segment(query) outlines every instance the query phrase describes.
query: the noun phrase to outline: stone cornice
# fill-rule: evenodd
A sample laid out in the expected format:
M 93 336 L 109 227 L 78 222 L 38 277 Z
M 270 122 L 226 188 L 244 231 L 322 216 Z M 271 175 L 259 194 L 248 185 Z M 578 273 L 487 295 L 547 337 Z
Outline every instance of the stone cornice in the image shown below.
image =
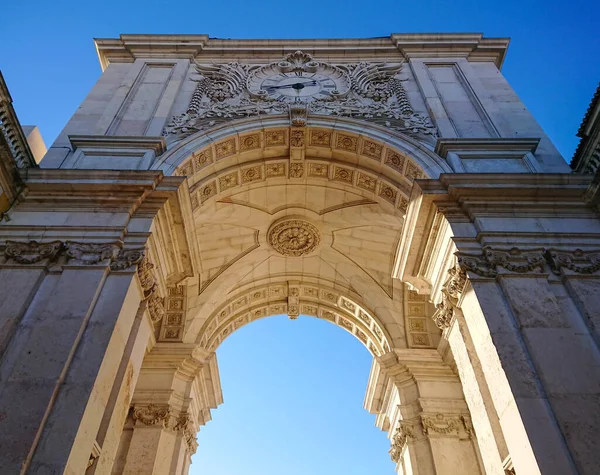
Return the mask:
M 185 179 L 181 177 L 165 177 L 161 171 L 147 171 L 125 170 L 121 171 L 72 169 L 30 169 L 21 173 L 26 186 L 21 210 L 27 208 L 29 201 L 38 212 L 43 208 L 54 211 L 96 208 L 100 208 L 104 211 L 127 211 L 132 213 L 144 205 L 152 192 L 152 203 L 164 202 L 175 194 Z
M 446 158 L 449 152 L 455 151 L 484 152 L 519 152 L 523 154 L 530 152 L 534 153 L 536 150 L 540 141 L 540 138 L 440 138 L 437 142 L 434 151 L 443 158 Z
M 259 61 L 270 56 L 279 57 L 283 54 L 300 49 L 314 55 L 349 60 L 356 54 L 387 58 L 466 58 L 472 61 L 493 61 L 500 69 L 507 49 L 509 40 L 505 38 L 485 38 L 479 33 L 461 33 L 457 34 L 393 34 L 388 37 L 355 39 L 253 40 L 241 40 L 210 38 L 206 35 L 121 35 L 118 39 L 106 38 L 94 39 L 102 71 L 112 62 L 133 62 L 137 58 L 170 59 L 192 59 L 200 56 L 211 57 L 231 57 L 250 56 L 249 60 Z
M 484 38 L 482 33 L 458 33 L 454 34 L 392 34 L 391 39 L 406 58 L 454 58 L 459 57 L 466 58 L 472 61 L 492 61 L 500 69 L 504 61 L 510 38 Z
M 430 249 L 436 249 L 440 252 L 448 252 L 448 231 L 445 223 L 466 229 L 465 225 L 485 217 L 518 219 L 530 216 L 555 218 L 560 217 L 572 219 L 596 219 L 597 213 L 585 203 L 584 198 L 592 177 L 572 174 L 443 174 L 436 180 L 416 180 L 412 192 L 411 199 L 394 264 L 393 277 L 409 282 L 421 291 L 429 293 L 435 277 L 428 271 L 434 268 L 427 262 L 437 259 L 431 256 Z M 517 237 L 545 246 L 561 248 L 560 238 L 569 235 L 571 229 L 564 229 L 564 233 L 544 236 L 547 242 L 540 242 L 541 237 L 525 230 L 521 233 L 512 232 L 502 236 L 503 240 L 509 240 L 513 245 L 517 245 Z M 477 233 L 476 227 L 472 227 L 468 233 L 473 239 Z M 583 248 L 592 244 L 579 243 Z
M 77 135 L 70 135 L 68 136 L 74 151 L 79 148 L 92 148 L 115 149 L 146 149 L 153 150 L 157 157 L 166 151 L 166 142 L 164 137 L 150 137 L 146 136 L 142 137 L 120 136 Z

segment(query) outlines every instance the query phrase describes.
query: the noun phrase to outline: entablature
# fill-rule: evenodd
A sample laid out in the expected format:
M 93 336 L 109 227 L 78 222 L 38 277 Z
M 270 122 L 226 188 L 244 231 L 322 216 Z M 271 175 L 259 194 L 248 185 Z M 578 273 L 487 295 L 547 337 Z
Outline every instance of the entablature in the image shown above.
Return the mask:
M 300 49 L 305 52 L 332 60 L 354 61 L 369 58 L 377 59 L 420 58 L 453 58 L 462 57 L 472 61 L 491 61 L 501 68 L 508 46 L 509 38 L 484 38 L 482 33 L 436 34 L 393 34 L 387 37 L 357 39 L 243 40 L 211 38 L 207 35 L 122 35 L 118 38 L 102 38 L 94 39 L 101 66 L 103 71 L 111 62 L 132 62 L 139 58 L 221 59 L 226 60 L 247 56 L 249 61 L 261 62 L 266 58 L 278 58 L 283 54 L 290 53 Z

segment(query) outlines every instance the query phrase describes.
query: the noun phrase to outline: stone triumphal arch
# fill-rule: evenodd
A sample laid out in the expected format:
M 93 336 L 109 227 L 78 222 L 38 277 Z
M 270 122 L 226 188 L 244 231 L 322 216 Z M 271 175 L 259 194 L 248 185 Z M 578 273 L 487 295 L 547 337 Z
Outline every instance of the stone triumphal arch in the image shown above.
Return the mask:
M 600 229 L 592 174 L 573 173 L 499 72 L 509 41 L 475 34 L 395 35 L 385 38 L 350 40 L 222 40 L 203 36 L 128 35 L 95 40 L 103 74 L 39 165 L 35 164 L 4 87 L 0 98 L 2 219 L 0 230 L 0 473 L 137 474 L 186 474 L 197 446 L 196 434 L 222 400 L 215 350 L 236 329 L 269 315 L 308 316 L 327 320 L 355 336 L 374 357 L 364 404 L 390 439 L 390 455 L 400 475 L 467 474 L 597 474 L 600 429 L 599 394 Z

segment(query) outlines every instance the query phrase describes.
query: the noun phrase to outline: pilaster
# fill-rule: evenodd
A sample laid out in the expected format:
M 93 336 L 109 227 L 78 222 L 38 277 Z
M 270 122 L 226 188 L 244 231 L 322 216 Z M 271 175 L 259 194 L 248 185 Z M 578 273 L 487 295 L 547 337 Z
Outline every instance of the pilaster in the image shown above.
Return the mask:
M 391 440 L 390 456 L 397 465 L 398 473 L 404 475 L 424 475 L 461 473 L 468 474 L 483 474 L 474 431 L 459 379 L 435 350 L 411 350 L 394 350 L 378 358 L 373 365 L 366 407 L 372 412 L 378 412 L 378 426 L 388 432 Z
M 598 308 L 597 288 L 599 273 L 600 227 L 597 214 L 583 200 L 590 177 L 562 175 L 442 175 L 439 180 L 419 181 L 414 190 L 407 218 L 413 228 L 405 228 L 397 265 L 397 276 L 430 296 L 439 309 L 433 316 L 444 337 L 438 351 L 455 360 L 487 470 L 494 474 L 501 460 L 505 466 L 513 464 L 516 473 L 540 474 L 594 473 L 596 458 L 587 441 L 598 436 L 600 425 L 591 406 L 600 395 L 598 338 L 592 308 Z
M 112 473 L 137 474 L 169 473 L 176 474 L 185 474 L 191 462 L 191 457 L 197 449 L 196 434 L 200 426 L 210 420 L 210 410 L 222 402 L 219 378 L 215 355 L 191 345 L 180 343 L 158 343 L 145 358 L 132 401 L 132 406 L 121 439 L 121 445 Z
M 0 320 L 0 411 L 7 416 L 0 421 L 0 472 L 11 473 L 45 470 L 56 472 L 83 473 L 91 462 L 102 456 L 104 437 L 121 399 L 131 399 L 126 393 L 127 385 L 135 385 L 135 353 L 142 355 L 154 332 L 152 324 L 145 326 L 146 298 L 135 271 L 151 245 L 148 241 L 159 210 L 166 206 L 179 207 L 177 190 L 182 180 L 178 178 L 165 179 L 160 172 L 87 172 L 37 169 L 28 171 L 23 192 L 17 205 L 10 210 L 10 220 L 0 225 L 0 293 L 2 309 Z

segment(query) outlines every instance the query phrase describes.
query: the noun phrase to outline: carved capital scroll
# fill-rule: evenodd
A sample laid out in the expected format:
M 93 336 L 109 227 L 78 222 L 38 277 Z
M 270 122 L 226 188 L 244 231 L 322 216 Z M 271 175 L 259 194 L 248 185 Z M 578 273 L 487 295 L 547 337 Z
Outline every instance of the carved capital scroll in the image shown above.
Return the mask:
M 6 259 L 11 259 L 20 264 L 33 264 L 48 258 L 50 263 L 56 259 L 63 246 L 62 241 L 54 241 L 47 243 L 41 243 L 31 240 L 33 241 L 25 242 L 7 241 L 4 252 Z
M 145 253 L 144 247 L 139 249 L 124 249 L 120 251 L 115 260 L 111 263 L 110 267 L 112 271 L 124 271 L 133 267 L 139 264 L 143 260 Z
M 121 246 L 121 242 L 105 243 L 86 243 L 71 241 L 65 241 L 65 251 L 69 264 L 82 265 L 95 265 L 115 258 L 119 252 Z

